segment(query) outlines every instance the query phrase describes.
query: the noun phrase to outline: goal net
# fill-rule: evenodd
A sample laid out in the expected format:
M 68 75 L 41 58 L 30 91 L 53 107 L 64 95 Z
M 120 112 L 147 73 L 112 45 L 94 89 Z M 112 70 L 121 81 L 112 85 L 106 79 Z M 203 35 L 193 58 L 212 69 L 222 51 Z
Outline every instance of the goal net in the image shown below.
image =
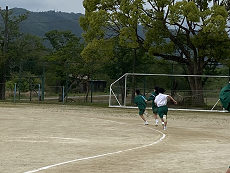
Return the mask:
M 169 109 L 177 110 L 206 111 L 212 111 L 225 112 L 219 100 L 219 95 L 220 91 L 229 81 L 230 76 L 199 75 L 186 75 L 164 74 L 152 74 L 130 73 L 126 73 L 110 85 L 109 107 L 134 108 L 137 106 L 134 103 L 135 94 L 135 90 L 138 89 L 141 91 L 141 94 L 148 98 L 153 91 L 156 85 L 157 86 L 166 90 L 165 94 L 171 95 L 179 104 L 175 105 L 169 101 L 168 104 Z M 151 102 L 148 102 L 147 109 L 151 109 Z

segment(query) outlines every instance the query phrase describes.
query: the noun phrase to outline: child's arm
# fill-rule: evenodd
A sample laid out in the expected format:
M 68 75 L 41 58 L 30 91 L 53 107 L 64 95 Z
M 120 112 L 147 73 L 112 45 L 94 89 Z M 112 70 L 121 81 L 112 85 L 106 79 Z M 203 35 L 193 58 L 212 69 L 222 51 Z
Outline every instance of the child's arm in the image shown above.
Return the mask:
M 177 101 L 173 99 L 169 94 L 168 97 L 175 103 L 173 104 L 177 104 Z
M 155 99 L 155 95 L 151 94 L 147 100 L 148 101 L 154 100 Z
M 149 101 L 143 96 L 141 96 L 144 100 L 145 102 Z

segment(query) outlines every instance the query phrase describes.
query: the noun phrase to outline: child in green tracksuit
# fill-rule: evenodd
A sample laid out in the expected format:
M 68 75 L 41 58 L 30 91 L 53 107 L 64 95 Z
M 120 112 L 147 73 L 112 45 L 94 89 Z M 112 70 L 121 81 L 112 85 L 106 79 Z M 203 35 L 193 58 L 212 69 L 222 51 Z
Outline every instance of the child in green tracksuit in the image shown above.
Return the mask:
M 152 99 L 152 110 L 155 120 L 155 126 L 158 126 L 157 111 L 157 107 L 154 101 L 156 96 L 158 95 L 158 93 L 159 87 L 155 87 L 153 92 L 151 94 L 149 98 L 148 97 L 148 101 L 151 101 Z
M 140 90 L 136 90 L 136 96 L 134 102 L 138 107 L 139 111 L 140 118 L 141 117 L 144 121 L 145 123 L 143 124 L 148 125 L 148 123 L 144 117 L 143 115 L 145 111 L 147 103 L 146 103 L 147 101 L 145 97 L 140 94 Z

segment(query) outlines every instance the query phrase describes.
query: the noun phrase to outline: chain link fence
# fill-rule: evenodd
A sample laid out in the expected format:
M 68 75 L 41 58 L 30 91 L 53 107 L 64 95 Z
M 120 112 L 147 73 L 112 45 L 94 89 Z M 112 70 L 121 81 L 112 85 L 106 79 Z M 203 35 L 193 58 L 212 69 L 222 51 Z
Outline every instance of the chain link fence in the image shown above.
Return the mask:
M 44 86 L 43 88 L 42 84 L 32 84 L 26 88 L 20 89 L 20 84 L 16 83 L 12 84 L 6 84 L 0 83 L 0 88 L 5 88 L 3 89 L 6 90 L 1 92 L 4 93 L 2 97 L 2 101 L 13 102 L 17 103 L 20 102 L 32 102 L 61 103 L 63 104 L 68 103 L 93 103 L 104 104 L 108 105 L 109 95 L 107 91 L 106 93 L 106 83 L 102 81 L 103 85 L 103 86 L 97 82 L 92 82 L 92 80 L 90 86 L 87 90 L 85 87 L 73 87 L 69 88 L 64 86 Z

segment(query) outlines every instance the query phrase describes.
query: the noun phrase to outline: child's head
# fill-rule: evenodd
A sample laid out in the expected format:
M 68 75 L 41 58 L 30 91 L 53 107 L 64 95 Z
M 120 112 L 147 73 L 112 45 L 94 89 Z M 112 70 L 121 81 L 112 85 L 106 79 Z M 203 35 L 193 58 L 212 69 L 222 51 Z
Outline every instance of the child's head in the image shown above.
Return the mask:
M 140 95 L 140 90 L 138 88 L 136 91 L 137 96 L 138 95 Z
M 159 93 L 163 94 L 166 90 L 162 88 L 159 88 L 158 91 Z
M 157 94 L 159 94 L 159 87 L 157 86 L 154 87 L 154 92 Z

